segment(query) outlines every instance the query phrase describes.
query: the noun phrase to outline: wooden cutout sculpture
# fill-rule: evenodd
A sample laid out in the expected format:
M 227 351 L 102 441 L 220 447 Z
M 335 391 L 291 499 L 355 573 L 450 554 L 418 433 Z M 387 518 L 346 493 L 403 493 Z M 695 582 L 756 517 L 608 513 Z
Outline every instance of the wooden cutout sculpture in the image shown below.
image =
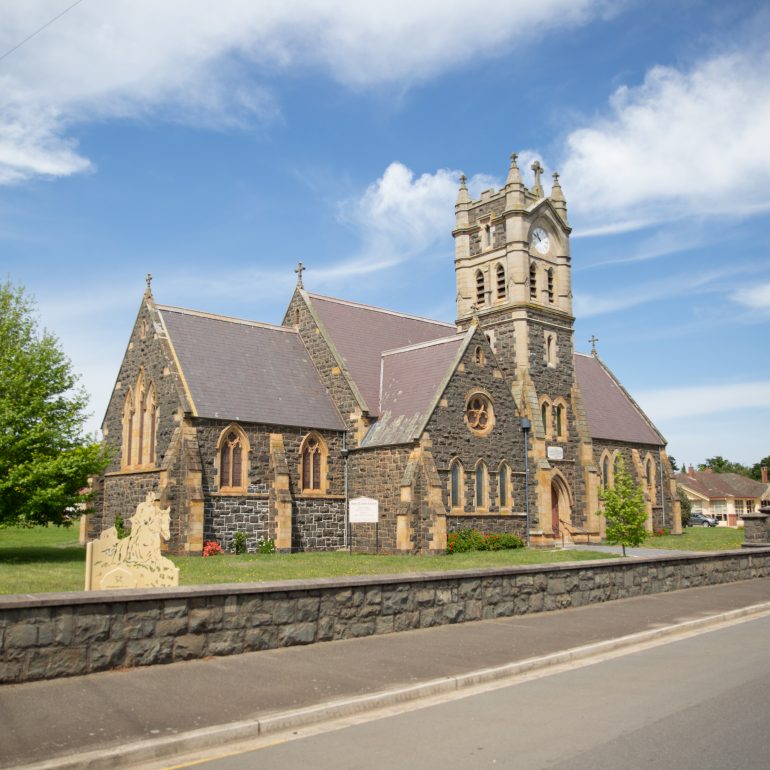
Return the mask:
M 138 505 L 135 513 L 131 518 L 131 529 L 127 537 L 119 538 L 115 526 L 105 530 L 98 539 L 87 543 L 85 590 L 174 586 L 179 584 L 179 571 L 172 561 L 160 554 L 160 538 L 167 540 L 170 536 L 170 508 L 161 509 L 157 501 L 156 494 L 152 491 L 147 494 L 146 500 Z

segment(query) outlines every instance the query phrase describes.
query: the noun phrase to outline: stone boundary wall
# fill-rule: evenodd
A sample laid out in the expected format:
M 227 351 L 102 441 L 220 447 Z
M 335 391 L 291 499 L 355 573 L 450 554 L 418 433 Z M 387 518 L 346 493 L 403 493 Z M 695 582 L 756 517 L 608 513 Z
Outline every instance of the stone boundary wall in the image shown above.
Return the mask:
M 0 682 L 11 683 L 84 674 L 110 669 L 148 665 L 356 637 L 587 605 L 616 599 L 770 576 L 770 548 L 699 555 L 674 555 L 661 557 L 460 571 L 436 574 L 410 574 L 285 582 L 217 585 L 175 588 L 26 595 L 0 597 Z

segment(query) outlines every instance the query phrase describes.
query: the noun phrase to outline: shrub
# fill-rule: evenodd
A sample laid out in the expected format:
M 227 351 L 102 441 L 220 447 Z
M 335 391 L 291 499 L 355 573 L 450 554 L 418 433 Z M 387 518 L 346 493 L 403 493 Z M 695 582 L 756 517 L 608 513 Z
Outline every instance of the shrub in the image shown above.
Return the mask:
M 275 543 L 273 539 L 267 538 L 260 538 L 258 541 L 258 552 L 261 554 L 274 554 L 276 551 Z
M 247 536 L 245 532 L 241 531 L 235 531 L 232 542 L 234 553 L 237 555 L 246 553 L 247 549 Z
M 223 550 L 221 546 L 215 541 L 208 541 L 204 543 L 203 552 L 203 556 L 206 557 L 223 554 Z
M 118 539 L 126 538 L 130 534 L 130 530 L 126 529 L 123 518 L 120 513 L 116 513 L 114 522 L 114 526 Z
M 466 529 L 450 532 L 447 537 L 447 553 L 451 554 L 472 551 L 494 551 L 520 548 L 525 544 L 520 537 L 514 534 L 500 533 L 482 533 L 475 529 Z

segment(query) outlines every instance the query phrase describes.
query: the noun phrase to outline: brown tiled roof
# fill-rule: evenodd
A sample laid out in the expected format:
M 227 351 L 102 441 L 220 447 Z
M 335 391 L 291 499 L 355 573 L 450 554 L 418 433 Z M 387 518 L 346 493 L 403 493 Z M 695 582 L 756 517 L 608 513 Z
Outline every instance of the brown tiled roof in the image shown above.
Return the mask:
M 342 430 L 344 425 L 325 388 L 296 330 L 159 305 L 158 309 L 181 368 L 198 416 L 270 424 Z
M 362 396 L 369 413 L 376 416 L 379 412 L 380 362 L 381 352 L 441 338 L 454 333 L 454 325 L 313 294 L 305 294 L 322 325 L 323 329 L 341 357 L 351 377 Z
M 709 499 L 723 499 L 728 497 L 761 499 L 768 486 L 736 473 L 717 473 L 710 471 L 694 471 L 690 473 L 680 472 L 676 478 L 677 482 L 699 495 Z
M 383 353 L 381 360 L 381 390 L 379 408 L 380 418 L 372 427 L 362 443 L 366 447 L 406 443 L 418 438 L 454 368 L 468 334 L 457 334 L 450 337 Z
M 666 443 L 643 412 L 599 358 L 595 356 L 577 353 L 574 357 L 576 377 L 584 405 L 592 438 L 638 443 L 660 446 Z

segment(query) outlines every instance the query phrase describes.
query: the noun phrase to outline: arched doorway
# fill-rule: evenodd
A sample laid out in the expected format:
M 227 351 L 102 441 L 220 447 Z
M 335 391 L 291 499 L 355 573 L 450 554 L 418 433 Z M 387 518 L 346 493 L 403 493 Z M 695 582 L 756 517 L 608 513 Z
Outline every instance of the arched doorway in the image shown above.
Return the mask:
M 551 515 L 552 529 L 554 536 L 558 537 L 561 533 L 561 522 L 571 523 L 571 505 L 569 491 L 565 483 L 562 478 L 557 476 L 552 479 L 551 486 Z

